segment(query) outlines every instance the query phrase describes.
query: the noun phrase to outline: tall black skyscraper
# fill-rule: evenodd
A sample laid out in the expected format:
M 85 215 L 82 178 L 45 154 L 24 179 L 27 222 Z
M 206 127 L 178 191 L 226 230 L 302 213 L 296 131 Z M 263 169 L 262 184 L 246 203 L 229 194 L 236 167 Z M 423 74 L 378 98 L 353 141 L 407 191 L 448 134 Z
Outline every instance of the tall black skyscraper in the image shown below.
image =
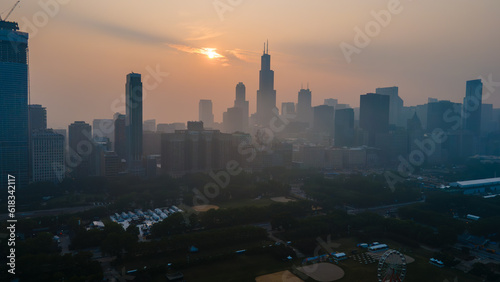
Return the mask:
M 127 162 L 129 170 L 134 171 L 138 169 L 142 166 L 142 154 L 143 146 L 142 148 L 143 136 L 143 99 L 141 74 L 133 73 L 127 74 L 126 89 L 126 118 L 125 122 L 126 128 L 127 150 Z
M 334 107 L 326 105 L 321 105 L 313 108 L 314 115 L 313 122 L 313 129 L 315 132 L 322 133 L 329 136 L 333 137 L 334 127 Z
M 73 171 L 73 176 L 78 177 L 87 177 L 90 172 L 89 160 L 93 150 L 94 150 L 92 140 L 91 125 L 83 121 L 76 121 L 68 126 L 69 154 L 69 165 Z
M 126 116 L 122 114 L 118 113 L 115 113 L 114 118 L 114 141 L 113 145 L 114 150 L 121 161 L 123 159 L 124 161 L 127 157 L 126 127 L 125 124 Z
M 389 129 L 389 119 L 390 97 L 386 95 L 372 93 L 368 93 L 368 94 L 360 96 L 360 127 L 368 133 L 368 145 L 373 146 L 375 143 L 376 134 L 387 133 Z
M 268 126 L 270 121 L 273 116 L 273 111 L 276 107 L 276 90 L 274 90 L 274 71 L 270 67 L 271 63 L 271 59 L 268 50 L 268 43 L 266 49 L 266 45 L 264 45 L 264 51 L 261 57 L 261 69 L 259 75 L 259 89 L 257 92 L 257 109 L 256 116 L 258 124 L 264 126 Z
M 236 87 L 236 98 L 234 102 L 234 107 L 236 108 L 240 108 L 242 113 L 242 123 L 243 127 L 239 130 L 246 131 L 248 126 L 249 120 L 248 122 L 249 114 L 249 103 L 246 99 L 246 89 L 245 85 L 241 82 L 239 82 Z
M 354 142 L 354 110 L 350 108 L 345 109 L 336 109 L 335 114 L 335 146 L 342 147 L 346 146 L 349 147 L 353 146 Z
M 480 79 L 467 81 L 466 86 L 466 95 L 464 99 L 463 106 L 463 129 L 471 132 L 476 135 L 480 135 L 481 129 L 481 123 L 482 101 L 482 94 L 483 84 Z
M 8 175 L 14 176 L 17 189 L 27 185 L 28 181 L 29 138 L 28 119 L 28 34 L 19 31 L 18 24 L 14 22 L 0 21 L 0 180 L 0 187 L 2 191 L 6 191 Z
M 429 103 L 427 105 L 427 124 L 426 128 L 427 132 L 431 132 L 436 129 L 440 129 L 444 131 L 456 130 L 458 129 L 457 122 L 459 123 L 459 121 L 450 122 L 449 117 L 447 117 L 447 113 L 457 113 L 457 108 L 460 109 L 460 104 L 451 102 L 446 100 L 441 100 L 441 101 Z
M 312 94 L 310 90 L 308 89 L 301 89 L 298 93 L 297 114 L 297 120 L 301 122 L 307 122 L 310 126 L 313 120 L 313 114 L 314 116 L 312 105 Z

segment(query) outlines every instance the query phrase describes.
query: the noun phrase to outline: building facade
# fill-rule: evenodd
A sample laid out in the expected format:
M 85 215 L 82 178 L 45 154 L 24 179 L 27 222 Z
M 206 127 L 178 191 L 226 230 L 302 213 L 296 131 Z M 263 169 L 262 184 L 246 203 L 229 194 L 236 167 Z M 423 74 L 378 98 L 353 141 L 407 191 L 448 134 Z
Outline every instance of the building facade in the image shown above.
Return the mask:
M 28 95 L 28 34 L 20 31 L 17 23 L 13 22 L 0 21 L 0 136 L 0 177 L 2 180 L 0 183 L 0 188 L 7 189 L 7 183 L 8 175 L 15 176 L 16 188 L 23 188 L 28 184 L 29 176 L 28 172 L 29 168 L 29 136 Z
M 143 91 L 141 78 L 141 74 L 133 73 L 127 74 L 126 89 L 126 114 L 125 121 L 127 152 L 127 166 L 130 171 L 134 171 L 138 170 L 142 167 L 143 147 Z
M 377 134 L 384 134 L 388 132 L 389 128 L 389 119 L 390 97 L 386 95 L 372 93 L 368 93 L 368 94 L 360 96 L 360 113 L 359 124 L 362 129 L 367 132 L 368 136 L 368 144 L 364 144 L 366 145 L 373 146 L 375 143 L 375 139 Z
M 65 140 L 63 135 L 56 133 L 52 130 L 48 129 L 37 129 L 32 132 L 31 143 L 31 157 L 32 163 L 31 167 L 32 169 L 31 174 L 33 182 L 41 181 L 60 182 L 65 177 L 64 154 Z

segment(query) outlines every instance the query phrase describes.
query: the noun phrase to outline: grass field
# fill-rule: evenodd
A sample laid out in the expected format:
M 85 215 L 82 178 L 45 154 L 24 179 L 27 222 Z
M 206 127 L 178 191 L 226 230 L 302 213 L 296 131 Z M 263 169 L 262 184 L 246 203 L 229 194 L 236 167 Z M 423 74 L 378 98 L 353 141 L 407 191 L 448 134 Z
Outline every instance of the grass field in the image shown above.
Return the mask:
M 255 282 L 255 277 L 288 269 L 293 265 L 289 262 L 282 262 L 269 255 L 242 255 L 235 258 L 236 259 L 193 267 L 183 271 L 186 281 L 200 281 L 212 282 L 228 281 L 242 282 L 247 281 Z
M 219 203 L 215 203 L 221 208 L 238 208 L 248 206 L 260 207 L 264 206 L 268 206 L 276 202 L 268 198 L 262 198 L 260 199 L 248 199 L 235 201 Z

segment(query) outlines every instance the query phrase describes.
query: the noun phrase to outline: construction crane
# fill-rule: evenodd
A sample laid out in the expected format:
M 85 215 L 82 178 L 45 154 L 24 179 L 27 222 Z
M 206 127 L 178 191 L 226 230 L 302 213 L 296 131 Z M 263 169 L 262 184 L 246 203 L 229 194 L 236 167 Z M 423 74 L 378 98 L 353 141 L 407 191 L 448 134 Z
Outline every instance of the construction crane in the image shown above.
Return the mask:
M 21 0 L 17 1 L 8 13 L 6 17 L 3 20 L 0 15 L 0 21 L 7 21 L 7 20 L 13 11 L 18 5 L 21 2 L 19 1 Z

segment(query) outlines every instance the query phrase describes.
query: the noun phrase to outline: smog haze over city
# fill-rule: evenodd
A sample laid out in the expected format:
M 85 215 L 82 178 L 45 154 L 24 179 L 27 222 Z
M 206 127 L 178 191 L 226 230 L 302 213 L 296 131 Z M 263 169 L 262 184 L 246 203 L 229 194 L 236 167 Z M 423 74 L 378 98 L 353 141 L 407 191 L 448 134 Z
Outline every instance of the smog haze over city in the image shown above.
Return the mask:
M 104 118 L 114 113 L 109 105 L 124 92 L 124 76 L 132 71 L 145 73 L 148 66 L 169 73 L 168 78 L 155 89 L 144 102 L 144 117 L 167 123 L 198 119 L 196 105 L 199 99 L 212 99 L 216 121 L 222 121 L 222 112 L 232 104 L 234 87 L 240 80 L 246 84 L 252 114 L 255 110 L 259 63 L 263 42 L 269 39 L 276 79 L 277 102 L 297 101 L 296 95 L 301 84 L 309 82 L 313 95 L 313 104 L 322 104 L 323 99 L 333 98 L 355 107 L 359 106 L 359 95 L 374 91 L 375 87 L 399 86 L 401 96 L 408 106 L 426 103 L 428 96 L 460 103 L 464 92 L 464 81 L 499 71 L 499 56 L 500 40 L 495 27 L 500 25 L 497 13 L 500 4 L 494 1 L 482 1 L 472 4 L 468 1 L 402 1 L 385 25 L 370 39 L 370 43 L 348 63 L 340 47 L 342 41 L 354 46 L 355 28 L 365 31 L 367 25 L 376 18 L 371 13 L 388 9 L 389 1 L 318 1 L 311 3 L 304 1 L 239 1 L 215 3 L 211 1 L 174 2 L 161 0 L 144 2 L 112 0 L 108 1 L 69 1 L 42 27 L 36 27 L 35 22 L 44 23 L 44 17 L 34 17 L 42 9 L 36 0 L 21 2 L 20 6 L 11 17 L 32 34 L 30 40 L 31 100 L 52 109 L 47 121 L 51 127 L 66 127 L 66 120 L 85 120 L 89 122 L 96 118 Z M 213 48 L 221 57 L 211 58 L 202 52 L 202 48 Z M 500 106 L 500 98 L 493 97 L 491 103 Z M 2 9 L 10 8 L 7 2 Z
M 493 0 L 476 1 L 458 0 L 281 1 L 215 0 L 171 1 L 91 0 L 10 0 L 0 3 L 0 281 L 385 281 L 500 281 L 500 37 L 498 33 L 500 3 Z

